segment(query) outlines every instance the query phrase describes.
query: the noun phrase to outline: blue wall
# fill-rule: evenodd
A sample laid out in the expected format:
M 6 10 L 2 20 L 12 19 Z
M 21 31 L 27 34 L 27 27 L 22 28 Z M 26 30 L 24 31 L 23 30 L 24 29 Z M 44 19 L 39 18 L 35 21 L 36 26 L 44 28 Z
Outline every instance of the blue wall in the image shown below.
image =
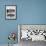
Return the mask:
M 46 0 L 0 0 L 0 44 L 5 44 L 6 43 L 7 44 L 8 43 L 8 39 L 7 38 L 9 33 L 12 32 L 16 32 L 17 35 L 18 30 L 17 29 L 17 25 L 20 24 L 46 24 Z M 5 20 L 5 5 L 10 5 L 8 4 L 13 5 L 17 5 L 17 19 L 15 20 Z M 16 38 L 16 42 L 17 44 L 17 40 Z

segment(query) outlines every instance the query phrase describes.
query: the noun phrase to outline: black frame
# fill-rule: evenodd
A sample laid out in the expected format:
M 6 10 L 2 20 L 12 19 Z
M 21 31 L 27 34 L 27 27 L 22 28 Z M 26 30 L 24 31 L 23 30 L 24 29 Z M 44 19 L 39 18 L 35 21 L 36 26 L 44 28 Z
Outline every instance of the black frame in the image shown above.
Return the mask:
M 15 5 L 5 5 L 5 20 L 16 20 L 17 18 L 17 6 Z M 16 8 L 16 18 L 14 19 L 7 19 L 6 16 L 6 7 L 8 6 L 15 6 Z

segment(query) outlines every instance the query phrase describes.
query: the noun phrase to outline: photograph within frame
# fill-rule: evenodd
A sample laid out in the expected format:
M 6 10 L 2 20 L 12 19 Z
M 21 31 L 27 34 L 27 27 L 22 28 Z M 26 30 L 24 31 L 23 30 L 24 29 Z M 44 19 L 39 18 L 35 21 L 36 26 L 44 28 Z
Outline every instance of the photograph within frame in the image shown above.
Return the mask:
M 5 11 L 6 9 L 5 14 L 6 14 L 5 19 L 11 20 L 15 20 L 16 18 L 16 5 L 6 5 Z
M 25 40 L 28 41 L 26 40 L 37 41 L 46 41 L 46 25 L 44 24 L 19 24 L 18 27 L 18 39 L 19 37 L 18 42 L 20 42 L 21 40 Z M 25 31 L 26 31 L 26 32 L 25 33 Z

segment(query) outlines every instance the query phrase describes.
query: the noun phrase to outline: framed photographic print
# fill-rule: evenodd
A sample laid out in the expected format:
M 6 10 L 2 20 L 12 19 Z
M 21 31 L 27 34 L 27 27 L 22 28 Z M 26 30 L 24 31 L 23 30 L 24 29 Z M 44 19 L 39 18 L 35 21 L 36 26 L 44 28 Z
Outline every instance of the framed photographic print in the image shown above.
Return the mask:
M 16 5 L 6 5 L 6 9 L 5 7 L 6 11 L 6 13 L 4 14 L 6 14 L 5 18 L 9 20 L 15 20 L 16 18 Z

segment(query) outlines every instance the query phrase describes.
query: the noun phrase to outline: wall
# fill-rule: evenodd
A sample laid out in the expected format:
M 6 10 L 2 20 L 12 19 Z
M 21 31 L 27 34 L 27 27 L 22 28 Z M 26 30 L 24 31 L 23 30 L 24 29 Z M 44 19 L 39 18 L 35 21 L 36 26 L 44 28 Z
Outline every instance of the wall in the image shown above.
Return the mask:
M 9 32 L 12 32 L 10 31 L 14 32 L 15 30 L 16 34 L 18 32 L 17 27 L 18 24 L 46 24 L 46 0 L 0 0 L 0 44 L 7 44 L 8 43 L 8 39 L 7 39 Z M 5 5 L 10 5 L 8 4 L 12 5 L 16 5 L 17 7 L 17 19 L 15 20 L 5 20 Z M 17 44 L 17 40 L 16 38 L 16 42 Z

